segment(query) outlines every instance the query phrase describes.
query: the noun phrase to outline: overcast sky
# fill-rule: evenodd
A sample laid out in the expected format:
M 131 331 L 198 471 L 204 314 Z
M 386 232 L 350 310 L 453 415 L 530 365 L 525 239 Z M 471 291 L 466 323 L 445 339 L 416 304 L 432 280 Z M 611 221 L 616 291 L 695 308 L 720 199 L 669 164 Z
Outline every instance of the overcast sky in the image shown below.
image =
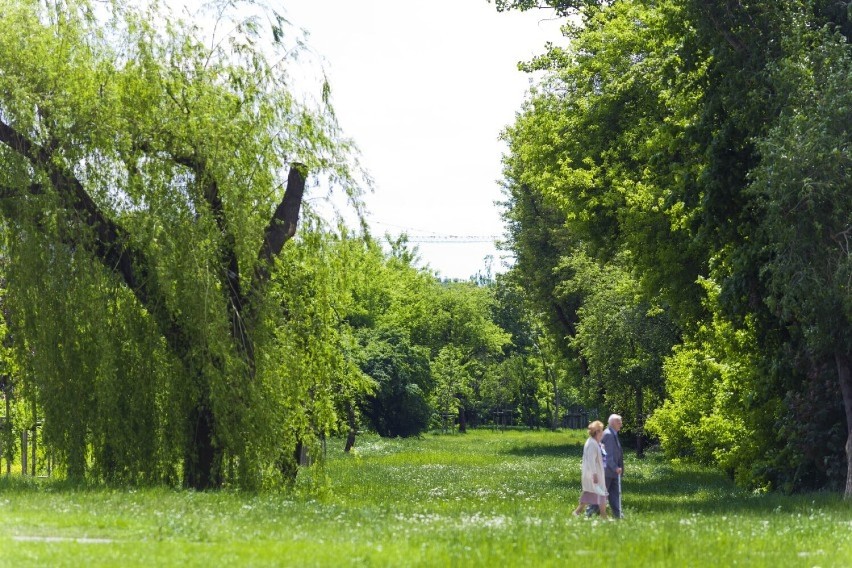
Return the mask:
M 299 59 L 303 69 L 291 72 L 300 85 L 318 84 L 324 72 L 332 88 L 332 101 L 345 135 L 355 140 L 361 151 L 361 161 L 375 181 L 374 192 L 365 197 L 373 235 L 406 233 L 419 248 L 423 262 L 444 277 L 465 279 L 484 269 L 486 256 L 491 256 L 493 269 L 498 271 L 507 253 L 497 250 L 492 241 L 504 235 L 498 202 L 504 199 L 499 184 L 504 146 L 498 139 L 501 131 L 513 122 L 529 90 L 531 77 L 517 69 L 517 64 L 544 52 L 546 42 L 565 43 L 552 10 L 500 13 L 487 0 L 270 0 L 277 11 L 282 11 L 293 25 L 306 30 L 309 51 Z M 192 14 L 204 0 L 165 0 L 174 7 L 189 6 Z M 417 242 L 429 236 L 444 240 L 440 243 Z
M 500 13 L 485 0 L 288 0 L 282 4 L 291 23 L 307 30 L 309 46 L 324 66 L 332 88 L 332 100 L 345 133 L 356 141 L 362 152 L 363 162 L 375 181 L 375 192 L 366 198 L 371 227 L 376 234 L 407 232 L 414 238 L 421 235 L 460 236 L 502 236 L 503 228 L 495 201 L 503 199 L 500 188 L 502 144 L 497 140 L 501 130 L 512 122 L 528 90 L 530 77 L 517 70 L 517 62 L 543 52 L 545 41 L 560 42 L 559 24 L 548 11 Z M 421 258 L 444 277 L 467 278 L 483 268 L 485 255 L 498 255 L 492 244 L 484 243 L 420 244 Z

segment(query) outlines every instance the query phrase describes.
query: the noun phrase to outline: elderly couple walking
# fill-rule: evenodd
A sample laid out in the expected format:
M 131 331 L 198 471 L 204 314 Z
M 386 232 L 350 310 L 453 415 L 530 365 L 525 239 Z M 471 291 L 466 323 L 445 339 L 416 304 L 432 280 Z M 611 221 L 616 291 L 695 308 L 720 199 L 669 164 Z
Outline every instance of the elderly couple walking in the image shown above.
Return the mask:
M 582 492 L 578 506 L 572 514 L 579 516 L 585 506 L 589 515 L 598 510 L 602 518 L 607 519 L 606 503 L 608 499 L 614 518 L 622 518 L 621 503 L 621 475 L 623 471 L 623 456 L 618 434 L 622 425 L 621 416 L 614 414 L 609 417 L 606 430 L 600 421 L 595 421 L 589 424 L 588 429 L 589 437 L 585 443 L 582 462 Z

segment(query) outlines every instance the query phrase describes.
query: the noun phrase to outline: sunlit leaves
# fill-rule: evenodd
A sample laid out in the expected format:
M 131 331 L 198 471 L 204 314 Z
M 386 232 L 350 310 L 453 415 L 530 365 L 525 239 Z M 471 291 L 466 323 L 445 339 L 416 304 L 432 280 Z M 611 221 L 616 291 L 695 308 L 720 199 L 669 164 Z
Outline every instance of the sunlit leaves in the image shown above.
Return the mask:
M 253 3 L 219 3 L 209 19 L 179 20 L 158 4 L 5 1 L 0 8 L 0 120 L 2 127 L 0 193 L 7 230 L 15 236 L 9 247 L 9 300 L 15 307 L 16 350 L 24 375 L 34 377 L 26 397 L 47 417 L 45 434 L 70 473 L 126 481 L 175 481 L 182 451 L 186 478 L 204 447 L 215 452 L 197 486 L 217 485 L 222 480 L 253 487 L 298 443 L 308 443 L 335 428 L 337 385 L 365 385 L 342 357 L 333 308 L 342 292 L 313 230 L 275 267 L 271 291 L 254 268 L 271 219 L 289 186 L 288 171 L 296 160 L 306 175 L 330 177 L 357 204 L 359 180 L 350 142 L 342 137 L 324 94 L 316 106 L 298 103 L 289 88 L 287 71 L 296 46 L 283 44 L 286 22 Z M 192 416 L 201 417 L 211 430 L 202 433 Z M 126 418 L 126 431 L 115 425 Z

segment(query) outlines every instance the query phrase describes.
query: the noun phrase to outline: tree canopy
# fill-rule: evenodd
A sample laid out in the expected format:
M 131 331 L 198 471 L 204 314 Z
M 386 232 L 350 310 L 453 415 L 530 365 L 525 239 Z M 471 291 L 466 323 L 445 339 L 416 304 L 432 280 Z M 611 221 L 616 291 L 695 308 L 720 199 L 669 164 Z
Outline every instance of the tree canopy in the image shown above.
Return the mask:
M 640 354 L 635 362 L 660 361 L 665 388 L 656 390 L 666 400 L 650 424 L 670 455 L 693 455 L 722 465 L 747 484 L 768 487 L 840 486 L 846 471 L 845 494 L 852 495 L 852 404 L 849 364 L 850 338 L 848 234 L 851 220 L 848 179 L 851 75 L 848 68 L 852 19 L 844 3 L 805 0 L 785 3 L 621 0 L 617 2 L 500 2 L 497 9 L 549 7 L 571 18 L 564 27 L 569 46 L 549 45 L 547 52 L 521 67 L 546 74 L 505 136 L 511 149 L 505 158 L 506 218 L 519 272 L 557 325 L 550 327 L 582 363 L 575 381 L 592 386 L 601 375 L 625 381 L 639 367 L 612 365 L 629 342 L 659 346 L 656 355 Z M 584 267 L 594 267 L 603 276 L 620 270 L 637 284 L 634 295 L 612 304 L 620 287 L 605 276 L 587 284 Z M 669 314 L 665 341 L 650 339 L 658 332 L 625 314 Z M 607 306 L 622 305 L 617 315 L 607 316 Z M 622 333 L 628 342 L 606 342 Z M 827 431 L 830 444 L 815 443 Z M 760 440 L 760 445 L 742 443 L 741 439 Z M 670 345 L 680 345 L 662 361 Z
M 3 167 L 0 175 L 9 314 L 20 358 L 29 362 L 24 388 L 44 406 L 46 436 L 62 454 L 71 476 L 83 476 L 90 459 L 101 474 L 159 479 L 174 477 L 173 455 L 181 453 L 183 483 L 200 489 L 229 482 L 257 484 L 257 464 L 274 464 L 286 450 L 277 440 L 295 443 L 327 427 L 328 416 L 322 414 L 329 368 L 310 366 L 311 354 L 322 349 L 329 336 L 282 333 L 282 326 L 314 328 L 326 319 L 329 307 L 322 291 L 285 294 L 307 277 L 300 257 L 286 252 L 284 244 L 296 235 L 308 176 L 328 175 L 354 196 L 357 191 L 347 142 L 340 134 L 330 109 L 301 106 L 288 90 L 285 21 L 273 12 L 245 13 L 233 20 L 234 6 L 221 4 L 215 17 L 228 34 L 208 41 L 200 25 L 171 17 L 156 4 L 53 2 L 10 0 L 0 6 L 0 157 Z M 296 391 L 276 388 L 277 382 L 286 376 L 313 380 Z M 136 447 L 150 449 L 147 454 L 120 455 Z M 273 392 L 278 410 L 263 404 Z M 298 250 L 311 249 L 310 238 L 303 238 Z

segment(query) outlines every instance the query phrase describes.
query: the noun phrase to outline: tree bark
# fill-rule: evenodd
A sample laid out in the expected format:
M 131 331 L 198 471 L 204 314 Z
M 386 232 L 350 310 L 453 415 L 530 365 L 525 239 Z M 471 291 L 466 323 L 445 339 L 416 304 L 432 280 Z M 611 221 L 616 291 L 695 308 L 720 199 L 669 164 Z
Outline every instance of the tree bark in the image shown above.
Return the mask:
M 459 425 L 459 433 L 466 433 L 466 417 L 464 405 L 460 404 L 458 411 Z
M 847 430 L 847 437 L 845 448 L 847 459 L 847 469 L 846 482 L 844 494 L 844 499 L 852 499 L 852 364 L 850 364 L 850 358 L 847 354 L 841 353 L 836 353 L 835 356 L 839 382 L 845 411 Z
M 265 230 L 263 243 L 258 254 L 258 261 L 254 279 L 251 285 L 251 290 L 254 291 L 269 278 L 269 272 L 274 261 L 284 245 L 296 232 L 305 186 L 304 166 L 300 164 L 293 164 L 288 175 L 287 188 L 281 202 L 278 206 Z
M 214 445 L 215 423 L 215 418 L 206 395 L 202 395 L 201 401 L 192 409 L 189 419 L 189 426 L 192 430 L 190 436 L 190 444 L 186 449 L 184 461 L 184 485 L 197 490 L 205 490 L 220 487 L 223 480 L 222 475 L 222 467 L 223 455 L 221 450 Z
M 355 409 L 355 403 L 351 400 L 346 401 L 347 413 L 347 418 L 349 429 L 344 451 L 347 453 L 354 447 L 356 437 L 357 427 Z

